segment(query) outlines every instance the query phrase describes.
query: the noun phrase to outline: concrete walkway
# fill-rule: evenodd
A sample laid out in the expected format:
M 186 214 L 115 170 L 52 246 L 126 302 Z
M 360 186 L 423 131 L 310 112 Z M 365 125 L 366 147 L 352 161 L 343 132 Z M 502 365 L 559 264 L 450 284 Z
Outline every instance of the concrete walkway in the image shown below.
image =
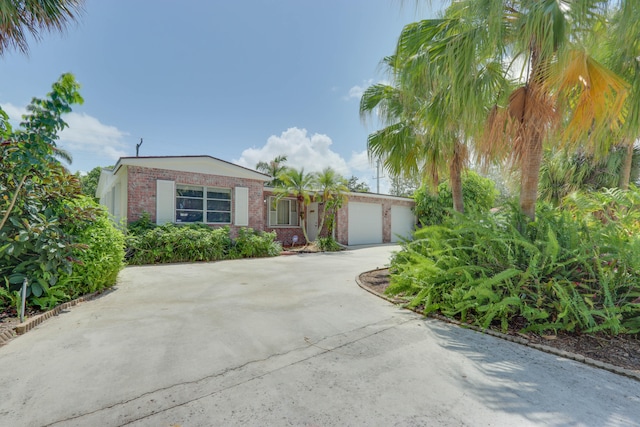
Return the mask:
M 0 426 L 265 426 L 640 426 L 640 382 L 447 324 L 424 319 L 365 292 L 353 282 L 357 273 L 385 265 L 394 246 L 357 249 L 335 254 L 317 254 L 212 263 L 125 268 L 116 290 L 98 299 L 81 304 L 0 348 Z

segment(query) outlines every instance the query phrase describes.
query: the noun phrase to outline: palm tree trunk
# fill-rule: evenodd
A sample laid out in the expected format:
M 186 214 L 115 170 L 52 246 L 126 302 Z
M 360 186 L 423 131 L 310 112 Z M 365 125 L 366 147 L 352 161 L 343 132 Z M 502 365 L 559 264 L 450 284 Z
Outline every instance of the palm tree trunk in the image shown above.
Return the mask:
M 535 213 L 537 197 L 540 168 L 542 161 L 543 154 L 542 145 L 542 136 L 539 131 L 528 132 L 524 131 L 525 134 L 529 133 L 522 159 L 521 174 L 520 207 L 523 213 L 529 217 L 532 221 L 535 220 Z
M 460 143 L 456 140 L 454 148 L 454 154 L 450 164 L 450 181 L 453 200 L 453 207 L 457 212 L 464 213 L 464 204 L 462 186 L 462 176 L 461 178 L 462 165 L 464 160 L 462 150 L 463 148 Z
M 626 155 L 623 162 L 619 177 L 619 181 L 618 185 L 620 189 L 624 190 L 628 190 L 629 186 L 632 164 L 634 149 L 634 144 L 629 142 L 625 139 L 622 144 L 626 145 Z

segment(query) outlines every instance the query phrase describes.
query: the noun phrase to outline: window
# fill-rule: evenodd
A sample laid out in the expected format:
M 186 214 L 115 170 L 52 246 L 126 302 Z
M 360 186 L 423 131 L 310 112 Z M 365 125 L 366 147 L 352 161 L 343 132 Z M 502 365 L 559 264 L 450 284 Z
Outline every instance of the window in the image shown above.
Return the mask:
M 227 224 L 231 223 L 231 189 L 226 189 L 212 188 L 184 185 L 176 185 L 176 222 L 183 223 L 199 222 L 212 223 L 222 223 Z
M 298 221 L 297 200 L 293 199 L 281 199 L 276 204 L 276 199 L 273 197 L 269 197 L 269 226 L 298 226 Z

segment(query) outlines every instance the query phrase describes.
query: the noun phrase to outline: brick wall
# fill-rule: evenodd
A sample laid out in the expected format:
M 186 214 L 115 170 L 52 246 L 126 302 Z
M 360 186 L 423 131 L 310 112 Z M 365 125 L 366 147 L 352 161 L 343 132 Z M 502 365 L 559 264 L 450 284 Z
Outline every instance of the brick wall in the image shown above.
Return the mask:
M 267 205 L 269 201 L 269 197 L 274 195 L 275 193 L 265 190 L 263 194 L 264 195 L 263 200 L 265 200 L 264 205 L 264 211 L 263 218 L 265 231 L 270 232 L 275 231 L 277 235 L 277 240 L 283 244 L 283 246 L 291 246 L 293 243 L 293 236 L 298 236 L 298 241 L 296 245 L 302 245 L 306 242 L 301 226 L 280 226 L 270 227 L 268 219 L 269 211 L 269 206 Z
M 247 187 L 249 191 L 248 201 L 249 215 L 249 227 L 258 230 L 264 230 L 265 223 L 265 206 L 263 194 L 263 182 L 259 180 L 246 179 L 205 174 L 132 166 L 128 166 L 127 220 L 131 222 L 139 219 L 142 213 L 146 211 L 150 214 L 152 221 L 156 221 L 156 180 L 171 180 L 178 184 L 185 184 L 232 189 L 232 223 L 235 215 L 234 187 Z M 230 225 L 232 237 L 236 236 L 238 227 Z

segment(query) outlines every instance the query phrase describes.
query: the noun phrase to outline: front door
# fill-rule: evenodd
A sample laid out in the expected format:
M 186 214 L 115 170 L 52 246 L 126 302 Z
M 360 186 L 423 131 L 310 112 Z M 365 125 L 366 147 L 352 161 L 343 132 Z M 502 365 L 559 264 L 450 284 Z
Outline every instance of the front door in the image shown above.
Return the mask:
M 313 202 L 315 203 L 310 203 L 307 207 L 307 233 L 310 241 L 315 241 L 317 237 L 318 233 L 318 202 Z

